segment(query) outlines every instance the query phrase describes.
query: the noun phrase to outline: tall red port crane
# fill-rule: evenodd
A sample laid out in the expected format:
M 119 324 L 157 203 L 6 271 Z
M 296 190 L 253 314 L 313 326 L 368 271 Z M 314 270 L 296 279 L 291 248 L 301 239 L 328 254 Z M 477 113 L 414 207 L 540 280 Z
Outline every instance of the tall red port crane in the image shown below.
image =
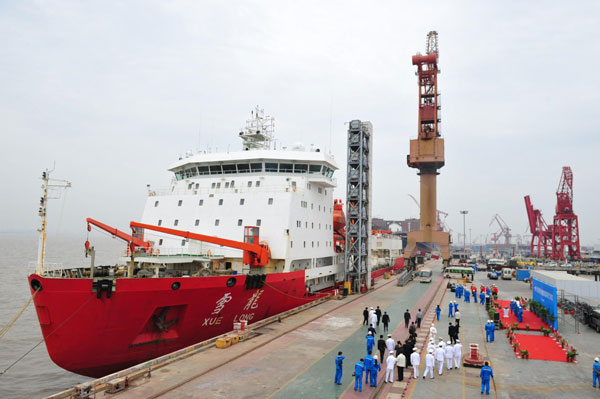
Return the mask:
M 557 201 L 553 223 L 552 237 L 552 258 L 558 260 L 565 260 L 565 251 L 570 259 L 581 259 L 580 242 L 579 238 L 578 219 L 577 215 L 573 212 L 573 173 L 569 165 L 562 168 L 562 174 L 556 194 Z
M 562 170 L 561 178 L 556 193 L 557 201 L 552 225 L 547 225 L 539 210 L 533 208 L 529 196 L 525 196 L 525 203 L 532 235 L 531 244 L 531 253 L 536 256 L 540 256 L 549 257 L 554 260 L 566 260 L 565 251 L 570 259 L 581 259 L 579 231 L 578 226 L 578 218 L 573 209 L 573 174 L 572 169 L 568 166 L 564 166 Z
M 549 227 L 544 219 L 540 210 L 534 208 L 531 202 L 529 195 L 524 197 L 529 223 L 530 232 L 532 234 L 530 247 L 530 251 L 533 256 L 540 257 L 550 257 L 552 253 L 552 234 L 553 226 Z

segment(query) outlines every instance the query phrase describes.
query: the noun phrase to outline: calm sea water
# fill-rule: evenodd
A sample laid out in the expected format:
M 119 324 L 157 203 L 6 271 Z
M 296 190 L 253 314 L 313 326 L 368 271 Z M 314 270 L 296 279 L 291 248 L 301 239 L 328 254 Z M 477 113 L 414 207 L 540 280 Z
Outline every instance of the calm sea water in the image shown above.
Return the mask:
M 42 343 L 17 364 L 0 377 L 0 399 L 40 398 L 71 387 L 76 384 L 89 380 L 89 378 L 68 372 L 55 365 L 49 357 L 44 343 Z M 0 328 L 4 327 L 22 307 L 27 301 L 30 295 L 27 278 L 28 269 L 33 272 L 34 267 L 28 264 L 37 259 L 38 235 L 10 235 L 0 234 Z M 16 323 L 0 341 L 0 373 L 39 342 L 42 338 L 41 331 L 32 303 Z M 89 258 L 85 258 L 84 251 L 85 234 L 78 236 L 49 236 L 47 247 L 47 262 L 61 263 L 66 267 L 89 265 Z M 96 247 L 96 264 L 115 264 L 121 251 L 125 248 L 123 242 L 107 236 L 96 236 L 89 241 Z

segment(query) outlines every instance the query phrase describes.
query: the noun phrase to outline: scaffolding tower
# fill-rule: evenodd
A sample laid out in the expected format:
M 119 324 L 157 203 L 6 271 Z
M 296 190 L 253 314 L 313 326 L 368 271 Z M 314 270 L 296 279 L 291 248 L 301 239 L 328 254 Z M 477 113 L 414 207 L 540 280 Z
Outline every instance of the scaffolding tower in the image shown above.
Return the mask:
M 368 290 L 371 286 L 371 272 L 369 240 L 371 229 L 371 186 L 372 138 L 372 124 L 367 121 L 354 120 L 349 123 L 347 157 L 347 195 L 346 202 L 347 208 L 346 217 L 346 278 L 351 283 L 352 290 L 360 292 L 363 286 Z

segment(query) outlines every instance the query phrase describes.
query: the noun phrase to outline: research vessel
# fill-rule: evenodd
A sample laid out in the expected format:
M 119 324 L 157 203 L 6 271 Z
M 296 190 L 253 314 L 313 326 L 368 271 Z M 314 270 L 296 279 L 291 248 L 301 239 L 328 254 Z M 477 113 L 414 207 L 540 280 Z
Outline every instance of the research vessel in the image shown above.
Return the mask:
M 94 246 L 86 241 L 85 249 L 91 260 L 89 267 L 44 268 L 45 223 L 47 189 L 51 184 L 49 175 L 44 174 L 45 195 L 40 202 L 40 215 L 43 221 L 40 231 L 40 251 L 36 271 L 28 276 L 36 311 L 49 355 L 58 366 L 73 372 L 92 377 L 99 377 L 231 331 L 235 322 L 245 320 L 252 323 L 318 299 L 328 290 L 340 286 L 344 278 L 344 215 L 342 201 L 334 201 L 336 163 L 332 155 L 313 147 L 307 149 L 299 143 L 289 148 L 276 148 L 274 141 L 274 120 L 257 107 L 239 133 L 242 143 L 241 151 L 188 153 L 171 165 L 172 180 L 166 190 L 149 187 L 141 221 L 131 223 L 131 233 L 118 230 L 93 219 L 88 219 L 88 229 L 100 228 L 127 242 L 119 265 L 94 265 Z

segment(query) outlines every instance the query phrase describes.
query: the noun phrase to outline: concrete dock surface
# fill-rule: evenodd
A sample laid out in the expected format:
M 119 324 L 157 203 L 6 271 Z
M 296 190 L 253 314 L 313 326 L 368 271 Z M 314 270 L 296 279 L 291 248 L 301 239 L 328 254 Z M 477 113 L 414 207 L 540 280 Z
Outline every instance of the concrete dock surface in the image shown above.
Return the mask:
M 444 371 L 440 377 L 435 366 L 435 379 L 423 379 L 425 350 L 421 352 L 420 379 L 412 379 L 412 368 L 405 368 L 404 382 L 384 383 L 385 359 L 378 377 L 378 386 L 373 388 L 363 382 L 363 392 L 354 391 L 354 364 L 366 354 L 365 336 L 368 328 L 362 325 L 364 307 L 378 306 L 390 316 L 390 332 L 395 340 L 405 341 L 409 331 L 404 327 L 403 312 L 409 308 L 414 319 L 417 309 L 421 308 L 426 316 L 418 333 L 417 346 L 425 346 L 431 322 L 438 328 L 438 336 L 448 340 L 448 323 L 455 319 L 448 317 L 448 302 L 457 299 L 461 313 L 460 339 L 463 345 L 463 354 L 468 354 L 469 343 L 479 344 L 481 354 L 491 362 L 495 378 L 492 383 L 489 398 L 591 398 L 600 396 L 600 389 L 592 387 L 592 364 L 600 349 L 600 335 L 583 325 L 578 335 L 570 315 L 559 321 L 559 331 L 579 352 L 578 363 L 526 360 L 515 357 L 504 330 L 496 331 L 495 342 L 486 344 L 483 326 L 489 318 L 485 307 L 476 302 L 466 303 L 446 287 L 448 280 L 441 277 L 441 262 L 427 264 L 435 271 L 432 283 L 424 284 L 415 280 L 404 287 L 397 287 L 394 280 L 377 280 L 376 289 L 364 295 L 329 301 L 257 330 L 258 336 L 225 349 L 212 348 L 153 371 L 151 378 L 137 378 L 127 390 L 115 394 L 99 393 L 97 398 L 267 398 L 379 398 L 390 399 L 413 398 L 466 398 L 481 397 L 479 369 L 464 367 Z M 477 272 L 475 284 L 496 284 L 499 289 L 499 299 L 510 299 L 516 296 L 531 297 L 530 285 L 519 281 L 488 280 L 485 272 Z M 342 385 L 334 384 L 335 365 L 334 360 L 339 350 L 345 355 Z M 433 310 L 438 303 L 442 309 L 440 321 L 436 322 Z M 380 324 L 375 341 L 384 333 Z M 373 353 L 378 354 L 376 344 Z M 395 382 L 398 373 L 394 370 Z

